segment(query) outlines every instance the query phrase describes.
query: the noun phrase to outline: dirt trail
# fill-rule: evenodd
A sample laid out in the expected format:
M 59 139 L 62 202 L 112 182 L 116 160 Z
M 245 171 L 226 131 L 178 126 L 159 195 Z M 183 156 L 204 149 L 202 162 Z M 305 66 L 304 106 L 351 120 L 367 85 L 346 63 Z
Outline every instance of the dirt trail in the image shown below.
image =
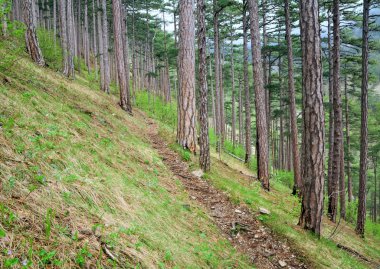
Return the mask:
M 148 126 L 148 136 L 153 146 L 158 152 L 166 166 L 180 179 L 192 199 L 196 201 L 205 208 L 216 224 L 222 231 L 230 242 L 240 251 L 248 256 L 257 268 L 312 268 L 300 260 L 300 256 L 291 248 L 288 242 L 278 239 L 267 227 L 263 226 L 249 210 L 246 206 L 242 205 L 238 206 L 233 204 L 223 192 L 216 189 L 209 183 L 202 179 L 192 174 L 187 164 L 183 162 L 179 155 L 170 149 L 165 141 L 158 133 L 158 127 L 152 120 L 145 118 Z

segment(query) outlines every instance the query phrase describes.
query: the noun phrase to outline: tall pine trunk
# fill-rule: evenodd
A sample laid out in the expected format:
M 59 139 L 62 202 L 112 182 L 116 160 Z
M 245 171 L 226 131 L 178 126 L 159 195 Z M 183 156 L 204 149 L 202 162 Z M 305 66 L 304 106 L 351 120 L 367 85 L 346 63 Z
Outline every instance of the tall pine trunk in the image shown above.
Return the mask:
M 195 93 L 195 50 L 194 43 L 195 39 L 194 26 L 194 20 L 193 9 L 194 5 L 193 0 L 180 0 L 179 7 L 180 18 L 179 41 L 179 69 L 180 91 L 178 107 L 179 105 L 179 113 L 178 117 L 179 127 L 177 134 L 177 141 L 182 147 L 189 150 L 194 153 L 196 152 L 196 131 L 195 126 L 196 122 Z
M 290 117 L 291 143 L 293 162 L 294 183 L 293 192 L 294 196 L 297 192 L 300 192 L 302 188 L 301 170 L 300 159 L 298 144 L 298 131 L 297 122 L 296 105 L 295 88 L 294 75 L 293 52 L 293 45 L 291 34 L 292 29 L 291 26 L 291 17 L 289 4 L 289 0 L 285 0 L 285 6 L 286 28 L 286 35 L 288 58 L 288 87 L 289 95 Z M 290 162 L 290 157 L 288 161 Z
M 360 156 L 359 179 L 359 189 L 357 221 L 356 232 L 364 238 L 365 225 L 366 213 L 366 193 L 367 173 L 367 169 L 368 143 L 368 67 L 369 45 L 368 41 L 369 23 L 369 18 L 370 0 L 364 0 L 363 9 L 363 17 L 362 50 L 362 74 L 361 97 L 361 124 L 360 147 Z
M 120 96 L 120 102 L 119 104 L 124 111 L 131 113 L 131 108 L 128 104 L 128 90 L 126 70 L 125 61 L 126 56 L 124 50 L 123 34 L 122 28 L 123 30 L 122 23 L 123 23 L 121 5 L 120 0 L 112 0 L 113 13 L 114 35 L 114 41 L 116 61 L 117 71 L 119 84 Z
M 270 189 L 269 182 L 269 157 L 267 113 L 265 99 L 265 91 L 263 78 L 262 59 L 261 55 L 259 22 L 258 11 L 258 5 L 257 0 L 248 0 L 249 11 L 250 15 L 250 28 L 251 36 L 252 58 L 254 82 L 256 113 L 256 123 L 257 135 L 258 153 L 257 164 L 259 168 L 258 171 L 258 177 L 261 182 L 264 189 L 268 190 Z
M 110 80 L 111 82 L 110 73 L 110 66 L 109 55 L 108 48 L 109 50 L 108 35 L 108 29 L 107 8 L 107 4 L 106 0 L 101 0 L 102 4 L 102 26 L 103 50 L 104 70 L 104 89 L 103 89 L 106 93 L 110 93 Z
M 199 138 L 200 154 L 200 165 L 202 170 L 206 172 L 210 170 L 210 161 L 209 140 L 208 117 L 208 101 L 207 78 L 206 45 L 206 28 L 205 17 L 206 9 L 205 0 L 197 0 L 198 18 L 198 46 L 199 54 L 198 52 L 199 62 L 199 77 L 200 99 L 199 109 L 200 125 L 200 134 Z
M 248 164 L 250 163 L 252 151 L 251 140 L 251 114 L 250 91 L 249 87 L 248 66 L 248 22 L 247 11 L 246 9 L 247 3 L 245 0 L 245 8 L 243 12 L 243 58 L 244 56 L 243 65 L 244 86 L 245 100 L 245 152 L 246 150 L 245 157 L 245 163 Z
M 104 57 L 104 52 L 103 35 L 102 16 L 102 11 L 101 7 L 100 0 L 97 0 L 97 10 L 98 8 L 97 16 L 98 36 L 99 51 L 98 53 L 99 57 L 100 73 L 100 84 L 101 90 L 106 92 L 105 81 L 105 76 Z
M 344 181 L 340 179 L 345 176 L 340 174 L 343 170 L 340 166 L 342 161 L 343 149 L 342 151 L 343 143 L 342 118 L 342 108 L 340 86 L 340 37 L 339 24 L 340 20 L 339 18 L 340 14 L 339 9 L 339 0 L 333 0 L 333 37 L 334 39 L 332 55 L 333 70 L 332 75 L 333 101 L 334 120 L 333 121 L 334 125 L 333 146 L 333 155 L 331 177 L 331 193 L 329 197 L 329 217 L 331 221 L 335 222 L 338 208 L 338 196 L 345 207 L 344 203 L 345 195 L 339 195 L 340 191 L 344 191 L 344 186 L 339 186 L 339 182 L 344 185 Z M 344 213 L 345 208 L 341 208 L 341 213 Z
M 213 0 L 213 10 L 214 18 L 213 16 L 214 38 L 214 53 L 215 75 L 215 110 L 216 128 L 215 133 L 216 131 L 217 141 L 216 148 L 219 153 L 222 147 L 221 143 L 222 129 L 225 127 L 221 125 L 222 123 L 221 112 L 223 108 L 220 106 L 221 92 L 221 87 L 220 83 L 221 81 L 220 74 L 221 74 L 220 70 L 221 66 L 220 59 L 220 53 L 219 44 L 220 46 L 219 37 L 219 12 L 218 7 L 217 0 Z
M 303 112 L 303 152 L 302 157 L 304 158 L 302 171 L 303 185 L 301 213 L 299 221 L 300 226 L 313 232 L 320 237 L 323 212 L 324 172 L 324 141 L 325 137 L 324 122 L 323 93 L 323 78 L 322 73 L 321 50 L 320 28 L 319 21 L 319 9 L 318 0 L 300 0 L 302 59 Z
M 347 75 L 345 75 L 344 89 L 345 95 L 345 114 L 346 134 L 347 155 L 347 163 L 346 167 L 347 171 L 346 170 L 347 176 L 347 186 L 348 198 L 348 202 L 352 202 L 353 198 L 353 189 L 351 173 L 350 148 L 350 134 L 349 113 L 349 105 L 347 89 Z
M 32 59 L 36 64 L 40 66 L 44 66 L 45 62 L 40 48 L 38 38 L 36 32 L 36 22 L 33 15 L 35 11 L 34 6 L 33 0 L 26 0 L 23 4 L 24 22 L 26 25 L 26 29 L 27 27 L 25 34 L 26 45 L 28 52 Z

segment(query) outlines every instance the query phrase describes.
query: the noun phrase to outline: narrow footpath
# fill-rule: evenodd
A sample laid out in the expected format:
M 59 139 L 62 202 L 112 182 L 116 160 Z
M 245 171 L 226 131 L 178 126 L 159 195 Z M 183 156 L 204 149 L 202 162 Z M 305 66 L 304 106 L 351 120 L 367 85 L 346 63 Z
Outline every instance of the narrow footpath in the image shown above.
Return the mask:
M 216 224 L 227 238 L 237 250 L 245 254 L 250 258 L 252 263 L 258 268 L 313 268 L 309 264 L 305 264 L 304 260 L 294 250 L 286 240 L 279 239 L 272 233 L 270 229 L 264 226 L 246 206 L 242 205 L 234 205 L 222 191 L 216 189 L 208 182 L 192 174 L 188 166 L 177 153 L 170 149 L 167 143 L 158 133 L 158 126 L 154 121 L 148 118 L 144 117 L 148 127 L 148 138 L 161 157 L 164 163 L 172 172 L 175 176 L 179 178 L 192 199 L 198 202 L 212 218 Z

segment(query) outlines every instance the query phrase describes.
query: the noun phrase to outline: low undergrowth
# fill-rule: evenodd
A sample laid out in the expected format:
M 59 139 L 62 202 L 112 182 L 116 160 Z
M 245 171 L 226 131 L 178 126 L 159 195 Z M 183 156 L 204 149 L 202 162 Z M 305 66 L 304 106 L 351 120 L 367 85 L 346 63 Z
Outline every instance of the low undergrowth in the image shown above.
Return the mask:
M 291 195 L 293 184 L 293 176 L 291 172 L 283 171 L 274 171 L 271 180 L 271 192 L 264 191 L 258 181 L 253 180 L 249 181 L 242 179 L 240 172 L 247 170 L 243 163 L 227 154 L 217 154 L 214 149 L 216 144 L 216 137 L 211 134 L 212 156 L 212 168 L 210 172 L 205 174 L 204 178 L 209 181 L 216 187 L 229 195 L 230 199 L 236 204 L 245 203 L 255 212 L 261 207 L 269 209 L 272 214 L 259 216 L 259 220 L 272 229 L 281 239 L 290 241 L 294 249 L 318 268 L 370 268 L 380 264 L 380 251 L 379 224 L 375 224 L 368 221 L 366 227 L 366 238 L 362 239 L 355 234 L 353 223 L 342 220 L 337 225 L 324 218 L 323 235 L 320 240 L 312 234 L 302 229 L 297 225 L 301 207 L 299 199 Z M 166 122 L 160 122 L 160 130 L 161 136 L 168 140 L 172 148 L 182 155 L 183 150 L 175 144 L 175 134 Z M 342 245 L 356 251 L 371 261 L 366 262 L 353 256 L 346 251 L 338 248 L 338 244 Z M 192 169 L 199 169 L 197 156 L 191 156 L 191 161 L 187 160 Z M 227 149 L 239 158 L 242 152 L 238 146 L 236 152 L 227 141 Z M 158 122 L 160 118 L 154 117 Z M 349 206 L 354 208 L 353 204 Z
M 0 175 L 1 184 L 0 201 L 0 268 L 7 268 L 220 268 L 249 268 L 248 259 L 237 252 L 222 235 L 202 210 L 195 205 L 189 208 L 190 201 L 180 182 L 176 180 L 144 137 L 145 125 L 135 117 L 130 117 L 118 107 L 116 97 L 98 91 L 97 83 L 93 83 L 94 75 L 77 75 L 76 81 L 68 80 L 48 68 L 38 68 L 27 59 L 24 51 L 17 50 L 16 56 L 10 48 L 22 46 L 22 39 L 10 40 L 0 40 Z

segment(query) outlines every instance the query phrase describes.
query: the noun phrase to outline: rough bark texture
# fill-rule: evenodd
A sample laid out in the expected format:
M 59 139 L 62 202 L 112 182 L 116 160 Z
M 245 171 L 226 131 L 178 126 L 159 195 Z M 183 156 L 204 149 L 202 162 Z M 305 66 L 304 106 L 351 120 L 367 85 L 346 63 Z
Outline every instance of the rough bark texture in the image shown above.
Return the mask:
M 85 0 L 84 11 L 84 31 L 83 35 L 84 41 L 84 50 L 85 62 L 89 73 L 91 71 L 90 60 L 90 51 L 89 32 L 88 13 L 88 0 Z
M 207 78 L 207 73 L 206 50 L 206 29 L 205 18 L 206 6 L 204 0 L 197 0 L 198 18 L 198 45 L 199 55 L 198 53 L 199 61 L 199 78 L 200 100 L 199 108 L 200 126 L 199 147 L 200 145 L 200 166 L 202 170 L 206 172 L 210 170 L 210 159 L 209 140 L 208 117 L 208 101 Z
M 221 72 L 220 71 L 221 65 L 220 60 L 219 37 L 219 11 L 218 9 L 217 0 L 213 0 L 213 8 L 214 16 L 213 20 L 214 34 L 214 53 L 215 75 L 215 110 L 216 130 L 215 130 L 217 138 L 217 151 L 220 152 L 222 146 L 220 143 L 222 132 L 222 128 L 225 128 L 221 124 L 221 110 L 223 109 L 220 105 L 221 93 L 220 76 Z
M 249 11 L 250 15 L 250 28 L 251 36 L 252 58 L 254 82 L 256 113 L 257 145 L 258 143 L 258 155 L 257 164 L 259 168 L 258 171 L 258 177 L 262 184 L 265 190 L 270 190 L 269 181 L 269 157 L 268 134 L 267 113 L 265 99 L 265 92 L 263 78 L 262 60 L 261 56 L 260 37 L 258 10 L 258 5 L 257 0 L 248 0 Z
M 301 213 L 299 223 L 303 228 L 312 231 L 320 237 L 323 212 L 324 171 L 324 140 L 325 136 L 324 123 L 323 92 L 320 33 L 319 16 L 319 8 L 317 0 L 300 0 L 301 22 L 302 64 L 303 106 L 303 145 L 303 158 L 304 158 L 302 171 L 303 185 L 303 191 Z
M 66 14 L 67 38 L 67 65 L 64 70 L 64 75 L 70 78 L 74 78 L 74 65 L 75 43 L 75 39 L 74 24 L 73 11 L 72 0 L 67 0 L 66 10 Z
M 34 7 L 33 0 L 27 0 L 23 2 L 24 22 L 26 25 L 25 39 L 28 52 L 32 59 L 36 64 L 40 66 L 44 66 L 45 62 L 40 48 L 36 32 L 36 21 L 34 20 L 33 13 L 35 12 Z
M 242 109 L 243 104 L 242 99 L 242 83 L 240 75 L 239 78 L 239 85 L 238 102 L 239 105 L 238 110 L 238 115 L 239 133 L 239 144 L 242 145 L 243 145 L 243 117 L 242 112 L 243 114 L 243 107 Z
M 66 11 L 66 7 L 67 5 L 66 0 L 61 0 L 60 3 L 60 17 L 61 33 L 60 33 L 63 58 L 63 71 L 64 75 L 67 71 L 66 71 L 68 68 L 68 60 L 67 41 L 67 26 Z
M 285 8 L 286 30 L 286 35 L 288 58 L 288 87 L 289 95 L 290 117 L 291 141 L 293 163 L 294 181 L 293 194 L 296 194 L 297 191 L 300 192 L 302 188 L 301 169 L 300 162 L 300 158 L 298 144 L 298 131 L 297 122 L 296 105 L 295 88 L 294 75 L 293 52 L 291 32 L 292 30 L 291 23 L 291 19 L 290 13 L 289 0 L 285 0 Z
M 105 80 L 104 61 L 104 48 L 103 39 L 102 20 L 102 11 L 101 7 L 100 0 L 97 0 L 97 18 L 98 36 L 98 40 L 99 50 L 98 55 L 99 55 L 100 75 L 100 86 L 102 91 L 105 91 Z
M 110 68 L 108 48 L 108 28 L 107 13 L 107 9 L 106 0 L 101 0 L 102 2 L 102 25 L 103 45 L 103 50 L 104 70 L 104 88 L 103 90 L 108 93 L 110 92 L 110 80 L 111 82 L 110 73 Z
M 193 0 L 181 0 L 179 4 L 179 13 L 180 17 L 179 30 L 179 78 L 180 82 L 179 109 L 179 113 L 178 117 L 179 127 L 177 135 L 177 142 L 183 147 L 195 153 L 196 149 L 196 135 L 195 122 L 196 118 L 195 97 L 195 50 L 194 46 L 195 36 L 194 29 Z
M 350 150 L 350 134 L 349 113 L 349 105 L 347 89 L 347 74 L 345 77 L 345 84 L 344 88 L 345 94 L 345 114 L 346 134 L 347 155 L 347 164 L 346 166 L 347 182 L 348 202 L 351 202 L 353 199 L 353 190 L 351 172 Z
M 364 237 L 365 222 L 366 216 L 366 193 L 367 173 L 367 169 L 368 141 L 368 63 L 369 45 L 368 41 L 369 23 L 369 18 L 370 0 L 364 0 L 363 9 L 363 23 L 362 46 L 362 74 L 361 97 L 361 124 L 360 147 L 360 157 L 359 180 L 358 214 L 357 219 L 356 232 L 360 235 Z
M 130 89 L 130 71 L 129 50 L 129 46 L 127 30 L 127 23 L 125 7 L 121 7 L 121 12 L 120 10 L 121 18 L 121 28 L 122 34 L 121 32 L 123 48 L 124 62 L 125 72 L 126 86 L 125 91 L 127 103 L 126 104 L 126 111 L 131 114 L 132 114 L 131 92 Z
M 231 137 L 233 145 L 234 149 L 235 148 L 236 142 L 236 121 L 235 102 L 235 77 L 234 64 L 234 60 L 233 37 L 233 32 L 232 19 L 231 22 L 231 56 L 230 54 L 231 60 L 231 79 L 232 83 L 231 87 L 232 93 L 232 106 L 231 104 L 232 109 L 231 114 L 232 112 L 232 133 Z
M 122 16 L 120 0 L 112 0 L 113 13 L 114 35 L 114 41 L 117 71 L 119 84 L 120 96 L 120 100 L 119 104 L 122 109 L 130 113 L 132 112 L 130 106 L 128 106 L 128 90 L 126 70 L 125 62 L 124 47 L 122 25 L 123 21 Z
M 328 60 L 329 76 L 329 85 L 328 83 L 329 89 L 329 137 L 328 166 L 328 174 L 327 179 L 328 187 L 327 185 L 328 203 L 328 215 L 330 216 L 332 213 L 332 209 L 331 205 L 333 193 L 332 167 L 334 156 L 334 114 L 333 105 L 334 101 L 333 94 L 334 89 L 333 84 L 333 63 L 331 39 L 331 11 L 329 8 L 328 13 L 328 27 L 327 25 L 328 31 L 328 54 L 329 62 Z
M 92 32 L 93 38 L 93 45 L 94 63 L 95 75 L 95 79 L 97 79 L 98 71 L 98 53 L 97 42 L 96 23 L 95 3 L 95 0 L 92 0 L 92 22 L 93 30 L 92 28 L 93 34 Z
M 6 12 L 7 4 L 8 3 L 4 3 L 0 8 L 3 9 L 3 14 L 1 18 L 0 17 L 2 24 L 2 35 L 5 37 L 9 36 L 8 35 L 8 22 L 7 22 L 8 20 Z
M 245 9 L 243 13 L 243 56 L 244 58 L 243 67 L 245 102 L 245 152 L 246 150 L 245 159 L 245 163 L 249 164 L 251 159 L 252 150 L 251 143 L 251 115 L 250 92 L 249 86 L 248 67 L 248 39 L 247 35 L 248 27 L 248 23 L 247 10 Z
M 344 184 L 344 179 L 342 182 L 341 177 L 344 177 L 344 172 L 342 176 L 341 174 L 344 170 L 340 167 L 342 162 L 343 152 L 343 141 L 342 118 L 342 107 L 340 85 L 340 35 L 339 24 L 340 20 L 339 18 L 340 14 L 339 9 L 339 0 L 333 0 L 333 34 L 334 42 L 332 54 L 333 68 L 332 84 L 333 90 L 334 129 L 333 144 L 333 155 L 331 177 L 331 196 L 329 196 L 329 218 L 335 223 L 338 207 L 338 198 L 339 196 L 345 206 L 345 195 L 339 195 L 341 189 L 344 194 L 344 186 L 340 186 L 339 183 Z M 344 210 L 344 208 L 340 208 Z

